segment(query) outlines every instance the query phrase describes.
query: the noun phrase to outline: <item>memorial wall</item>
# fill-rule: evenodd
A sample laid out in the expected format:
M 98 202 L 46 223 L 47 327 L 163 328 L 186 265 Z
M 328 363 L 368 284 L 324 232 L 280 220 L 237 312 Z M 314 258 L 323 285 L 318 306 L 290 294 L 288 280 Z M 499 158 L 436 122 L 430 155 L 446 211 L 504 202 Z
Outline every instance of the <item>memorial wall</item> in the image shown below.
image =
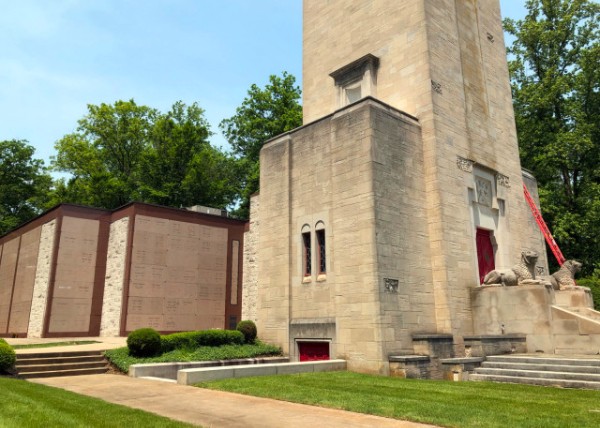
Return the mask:
M 132 203 L 114 211 L 110 211 L 64 204 L 56 207 L 28 223 L 0 238 L 0 337 L 51 337 L 124 335 L 137 328 L 152 327 L 162 332 L 171 332 L 215 328 L 234 328 L 241 316 L 241 293 L 243 236 L 247 222 L 208 214 L 136 203 Z
M 149 326 L 157 330 L 170 332 L 224 327 L 227 268 L 227 247 L 228 229 L 221 227 L 214 227 L 197 224 L 138 215 L 135 219 L 129 292 L 127 296 L 127 313 L 126 330 L 131 331 L 142 327 Z

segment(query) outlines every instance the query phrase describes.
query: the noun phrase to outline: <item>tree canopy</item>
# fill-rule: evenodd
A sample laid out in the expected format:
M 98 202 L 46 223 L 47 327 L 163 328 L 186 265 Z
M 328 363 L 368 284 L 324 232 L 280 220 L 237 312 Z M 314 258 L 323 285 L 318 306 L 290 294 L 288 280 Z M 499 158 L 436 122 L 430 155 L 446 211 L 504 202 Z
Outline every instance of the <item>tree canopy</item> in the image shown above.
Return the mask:
M 599 3 L 587 0 L 527 0 L 526 5 L 528 12 L 525 18 L 517 21 L 509 19 L 504 20 L 505 30 L 516 38 L 508 50 L 515 114 L 523 166 L 532 171 L 538 180 L 540 188 L 540 199 L 544 216 L 565 256 L 583 261 L 585 273 L 589 274 L 595 269 L 600 269 L 600 245 L 597 238 L 600 234 L 600 75 Z
M 163 113 L 146 106 L 140 106 L 131 101 L 118 101 L 112 105 L 88 105 L 88 114 L 80 120 L 76 132 L 65 136 L 56 143 L 57 154 L 52 163 L 54 170 L 69 173 L 70 177 L 57 181 L 53 202 L 70 202 L 112 209 L 132 201 L 148 202 L 177 207 L 200 204 L 223 208 L 232 203 L 236 195 L 235 172 L 232 158 L 212 147 L 208 140 L 211 133 L 203 111 L 197 104 L 187 106 L 181 102 L 176 102 L 168 113 Z
M 52 180 L 45 167 L 43 161 L 33 157 L 35 149 L 22 140 L 6 140 L 0 142 L 0 235 L 3 235 L 20 224 L 29 220 L 40 213 L 46 202 Z
M 271 75 L 268 84 L 262 89 L 255 84 L 250 87 L 247 96 L 236 110 L 236 114 L 230 118 L 223 120 L 219 125 L 230 145 L 234 154 L 237 158 L 240 177 L 240 191 L 241 199 L 238 213 L 239 217 L 248 217 L 249 197 L 259 189 L 259 156 L 262 145 L 268 140 L 302 125 L 302 106 L 300 105 L 301 91 L 293 75 L 283 72 L 281 76 Z

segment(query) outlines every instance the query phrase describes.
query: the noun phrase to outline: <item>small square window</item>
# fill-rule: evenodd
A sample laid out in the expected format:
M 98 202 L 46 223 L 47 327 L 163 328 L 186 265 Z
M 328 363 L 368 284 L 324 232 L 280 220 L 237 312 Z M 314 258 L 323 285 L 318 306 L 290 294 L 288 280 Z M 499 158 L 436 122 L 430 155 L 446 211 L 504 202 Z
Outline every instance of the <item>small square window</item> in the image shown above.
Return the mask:
M 346 101 L 348 105 L 349 104 L 353 103 L 361 99 L 361 85 L 345 88 Z

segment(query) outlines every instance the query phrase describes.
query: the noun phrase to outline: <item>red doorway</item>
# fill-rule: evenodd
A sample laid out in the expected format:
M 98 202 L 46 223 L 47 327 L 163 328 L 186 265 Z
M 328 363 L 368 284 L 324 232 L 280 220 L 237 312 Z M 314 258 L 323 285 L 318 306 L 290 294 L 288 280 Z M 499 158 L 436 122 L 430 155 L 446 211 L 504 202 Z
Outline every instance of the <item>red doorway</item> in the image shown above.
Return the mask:
M 298 342 L 298 346 L 300 361 L 311 361 L 328 360 L 330 359 L 329 346 L 329 342 Z
M 479 275 L 480 284 L 482 284 L 486 274 L 495 269 L 494 256 L 494 250 L 491 237 L 491 231 L 485 229 L 477 228 L 476 233 L 476 240 Z

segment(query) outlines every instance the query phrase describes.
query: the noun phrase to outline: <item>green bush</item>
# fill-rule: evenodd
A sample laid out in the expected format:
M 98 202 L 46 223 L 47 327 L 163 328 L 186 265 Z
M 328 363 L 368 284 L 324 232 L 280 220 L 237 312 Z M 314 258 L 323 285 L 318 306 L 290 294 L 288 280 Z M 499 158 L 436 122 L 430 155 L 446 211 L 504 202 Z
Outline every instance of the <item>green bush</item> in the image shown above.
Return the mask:
M 600 311 L 600 278 L 596 277 L 589 277 L 587 278 L 576 279 L 577 285 L 582 286 L 589 287 L 591 291 L 593 297 L 595 310 Z
M 8 344 L 4 338 L 0 338 L 0 344 L 5 344 L 9 345 Z
M 4 372 L 14 367 L 16 360 L 16 355 L 12 347 L 3 340 L 0 344 L 0 372 Z
M 245 343 L 254 343 L 256 339 L 257 335 L 257 328 L 254 322 L 250 320 L 241 320 L 237 326 L 237 330 L 243 334 L 245 339 Z
M 199 347 L 205 346 L 214 347 L 216 346 L 242 344 L 244 343 L 244 335 L 238 331 L 226 330 L 207 330 L 177 333 L 161 336 L 161 348 L 163 352 L 169 352 L 176 349 L 184 349 L 193 350 Z
M 137 357 L 150 357 L 159 354 L 161 350 L 161 336 L 157 331 L 151 328 L 143 328 L 134 331 L 129 334 L 127 340 L 127 344 L 130 354 Z

